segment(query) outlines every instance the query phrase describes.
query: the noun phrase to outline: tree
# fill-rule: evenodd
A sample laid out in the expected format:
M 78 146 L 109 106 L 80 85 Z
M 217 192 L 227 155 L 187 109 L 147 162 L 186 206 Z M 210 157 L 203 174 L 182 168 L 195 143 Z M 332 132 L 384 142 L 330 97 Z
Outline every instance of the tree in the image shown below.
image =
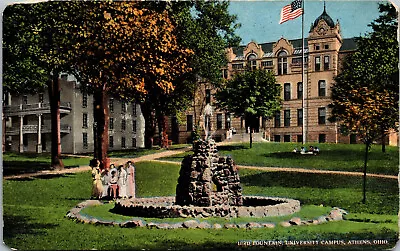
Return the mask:
M 227 110 L 237 116 L 244 116 L 246 120 L 251 120 L 259 116 L 272 117 L 275 112 L 279 110 L 281 106 L 280 87 L 276 82 L 275 76 L 271 72 L 260 69 L 246 72 L 235 74 L 232 79 L 227 81 L 225 86 L 219 89 L 216 94 L 217 103 L 217 107 Z M 250 149 L 252 146 L 252 131 L 254 127 L 250 123 Z
M 382 151 L 385 152 L 385 137 L 390 129 L 397 129 L 397 123 L 399 114 L 398 105 L 399 94 L 398 92 L 399 76 L 398 67 L 398 43 L 396 38 L 397 22 L 397 16 L 395 8 L 389 4 L 379 4 L 379 11 L 383 14 L 369 25 L 373 28 L 373 32 L 357 39 L 357 51 L 347 56 L 344 61 L 341 71 L 335 79 L 335 82 L 332 88 L 332 98 L 333 102 L 330 106 L 333 110 L 329 121 L 338 121 L 342 123 L 342 127 L 346 129 L 345 131 L 355 133 L 362 139 L 366 146 L 364 161 L 364 170 L 363 203 L 366 202 L 365 188 L 368 153 L 370 147 L 374 140 L 380 137 L 382 141 Z
M 341 100 L 335 99 L 333 113 L 336 115 L 336 119 L 340 120 L 346 127 L 350 131 L 356 133 L 364 142 L 366 147 L 365 149 L 364 166 L 363 189 L 363 203 L 366 203 L 366 174 L 368 157 L 368 153 L 371 145 L 376 138 L 380 136 L 381 132 L 381 126 L 382 120 L 388 121 L 390 113 L 396 113 L 397 107 L 393 105 L 397 102 L 396 97 L 391 94 L 387 89 L 380 92 L 374 90 L 370 90 L 366 87 L 360 87 L 360 88 L 352 90 L 340 99 Z M 336 111 L 342 111 L 339 113 Z
M 8 6 L 5 12 L 5 27 L 4 48 L 5 59 L 4 63 L 5 67 L 5 79 L 8 91 L 33 91 L 38 87 L 42 88 L 44 83 L 46 83 L 49 91 L 51 116 L 51 136 L 52 140 L 51 153 L 51 167 L 54 169 L 61 169 L 64 167 L 61 157 L 60 114 L 60 94 L 59 73 L 63 71 L 69 71 L 69 66 L 68 57 L 70 49 L 69 39 L 65 35 L 66 31 L 76 9 L 77 2 L 48 2 L 42 3 Z
M 94 94 L 94 119 L 97 124 L 97 131 L 98 143 L 95 147 L 95 155 L 105 168 L 108 164 L 107 152 L 108 146 L 108 95 L 112 94 L 126 100 L 133 100 L 145 103 L 149 95 L 172 92 L 175 88 L 172 81 L 183 73 L 190 70 L 186 62 L 186 57 L 191 54 L 191 51 L 179 45 L 176 40 L 175 34 L 175 27 L 170 18 L 167 11 L 158 12 L 144 8 L 142 2 L 115 2 L 88 2 L 83 5 L 79 15 L 83 17 L 75 31 L 70 34 L 76 42 L 73 49 L 78 53 L 73 65 L 77 70 L 79 79 L 90 87 Z M 142 105 L 142 111 L 145 118 L 153 111 Z M 145 126 L 149 128 L 152 121 L 146 119 Z
M 398 90 L 399 80 L 398 63 L 399 53 L 398 44 L 396 36 L 397 30 L 397 16 L 395 8 L 389 4 L 379 4 L 379 11 L 383 14 L 369 25 L 373 28 L 373 32 L 364 37 L 357 38 L 357 51 L 353 54 L 348 56 L 343 64 L 341 73 L 335 78 L 332 95 L 333 101 L 338 100 L 351 90 L 357 89 L 361 87 L 366 87 L 370 90 L 375 90 L 380 93 L 386 90 L 398 100 L 399 95 Z M 398 110 L 392 113 L 382 113 L 382 119 L 378 121 L 381 131 L 380 135 L 382 143 L 382 151 L 385 152 L 385 139 L 390 129 L 397 130 Z M 343 112 L 336 108 L 334 115 Z M 397 107 L 398 102 L 392 104 Z
M 147 98 L 141 107 L 153 112 L 146 112 L 149 116 L 145 116 L 146 120 L 154 121 L 153 126 L 146 126 L 146 148 L 150 148 L 152 142 L 153 132 L 155 132 L 155 119 L 159 120 L 160 136 L 165 129 L 162 126 L 165 115 L 173 116 L 180 112 L 185 110 L 193 103 L 194 95 L 199 86 L 199 78 L 212 84 L 217 87 L 222 81 L 221 68 L 226 65 L 227 61 L 225 49 L 234 46 L 238 46 L 240 39 L 235 33 L 236 28 L 240 25 L 235 24 L 236 16 L 228 13 L 229 1 L 187 1 L 167 2 L 165 1 L 153 2 L 148 1 L 145 6 L 158 12 L 167 10 L 170 14 L 171 18 L 176 26 L 176 34 L 177 42 L 185 48 L 189 49 L 194 52 L 187 57 L 188 64 L 191 70 L 176 78 L 173 84 L 176 88 L 173 92 L 167 93 L 148 93 Z M 199 127 L 199 121 L 197 121 L 195 126 Z M 156 115 L 156 119 L 150 115 Z

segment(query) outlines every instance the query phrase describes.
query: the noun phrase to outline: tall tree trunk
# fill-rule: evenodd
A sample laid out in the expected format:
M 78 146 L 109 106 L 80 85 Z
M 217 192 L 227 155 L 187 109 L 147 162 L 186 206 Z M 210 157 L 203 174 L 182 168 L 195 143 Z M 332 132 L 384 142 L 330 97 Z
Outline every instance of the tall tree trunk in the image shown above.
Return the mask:
M 386 147 L 385 143 L 386 139 L 386 135 L 384 130 L 382 130 L 381 141 L 382 141 L 381 144 L 381 148 L 383 153 L 387 152 L 386 151 Z
M 252 148 L 253 138 L 253 134 L 251 126 L 250 127 L 250 148 Z
M 158 125 L 159 129 L 160 147 L 163 148 L 168 148 L 168 138 L 167 129 L 168 131 L 167 124 L 167 116 L 165 116 L 162 113 L 157 115 Z
M 155 129 L 155 121 L 153 111 L 151 108 L 151 106 L 145 102 L 141 104 L 141 110 L 145 120 L 145 148 L 147 149 L 151 149 L 153 146 L 153 138 L 156 130 Z
M 56 71 L 52 76 L 52 79 L 48 81 L 48 87 L 50 104 L 51 118 L 51 168 L 54 169 L 59 170 L 64 168 L 64 165 L 61 159 L 61 147 L 60 124 L 60 84 L 58 74 Z
M 100 168 L 109 168 L 110 162 L 107 154 L 109 145 L 108 120 L 109 122 L 108 99 L 108 95 L 104 88 L 101 90 L 96 90 L 94 93 L 94 121 L 96 124 L 96 128 L 95 137 L 97 137 L 95 141 L 94 150 L 94 155 L 101 163 Z
M 362 203 L 365 204 L 366 202 L 366 179 L 367 167 L 368 155 L 370 144 L 371 144 L 369 140 L 367 140 L 365 144 L 366 146 L 365 152 L 364 165 L 363 186 L 363 198 Z

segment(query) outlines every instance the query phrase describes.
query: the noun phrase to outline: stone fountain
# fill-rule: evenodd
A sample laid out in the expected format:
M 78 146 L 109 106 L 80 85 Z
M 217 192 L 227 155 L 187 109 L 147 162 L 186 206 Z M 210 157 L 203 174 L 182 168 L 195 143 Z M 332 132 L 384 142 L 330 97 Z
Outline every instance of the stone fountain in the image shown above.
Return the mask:
M 142 217 L 157 217 L 161 218 L 184 217 L 256 217 L 277 216 L 290 215 L 300 210 L 300 201 L 291 199 L 259 196 L 242 196 L 239 174 L 235 164 L 231 157 L 223 157 L 219 156 L 215 143 L 212 139 L 196 141 L 194 147 L 194 154 L 186 156 L 182 162 L 180 173 L 176 190 L 176 197 L 161 197 L 125 199 L 117 200 L 113 212 L 121 214 Z

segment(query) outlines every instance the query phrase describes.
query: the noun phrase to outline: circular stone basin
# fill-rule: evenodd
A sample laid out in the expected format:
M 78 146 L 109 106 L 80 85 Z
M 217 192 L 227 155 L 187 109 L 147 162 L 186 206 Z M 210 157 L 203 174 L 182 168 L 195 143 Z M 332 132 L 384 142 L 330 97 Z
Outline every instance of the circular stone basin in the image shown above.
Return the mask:
M 294 213 L 300 211 L 300 202 L 297 200 L 284 198 L 257 196 L 243 196 L 243 206 L 239 206 L 219 205 L 207 207 L 191 206 L 185 206 L 175 205 L 175 197 L 163 197 L 141 198 L 123 199 L 117 200 L 115 206 L 112 210 L 115 213 L 132 216 L 145 217 L 165 218 L 192 217 L 256 217 L 279 216 L 289 215 Z

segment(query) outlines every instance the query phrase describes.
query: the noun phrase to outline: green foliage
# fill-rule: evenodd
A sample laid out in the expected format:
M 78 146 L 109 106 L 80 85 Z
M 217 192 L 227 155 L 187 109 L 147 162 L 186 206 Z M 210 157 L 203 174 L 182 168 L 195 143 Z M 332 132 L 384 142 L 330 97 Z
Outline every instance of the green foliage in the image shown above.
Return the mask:
M 279 110 L 281 106 L 280 87 L 277 85 L 275 77 L 272 72 L 261 70 L 256 70 L 252 71 L 247 71 L 243 73 L 236 74 L 231 80 L 227 81 L 226 85 L 219 89 L 216 94 L 217 104 L 218 107 L 229 111 L 235 114 L 235 116 L 245 116 L 249 115 L 254 116 L 261 116 L 268 117 L 273 116 L 274 113 Z
M 397 24 L 397 16 L 395 8 L 390 4 L 379 4 L 379 10 L 383 14 L 370 25 L 373 29 L 373 32 L 357 39 L 357 51 L 351 54 L 346 57 L 341 71 L 335 79 L 335 83 L 332 88 L 332 116 L 329 120 L 339 120 L 345 123 L 350 131 L 358 133 L 358 135 L 366 140 L 371 141 L 381 133 L 386 133 L 389 128 L 397 130 L 396 123 L 398 120 L 398 101 L 399 97 L 398 88 L 399 80 L 398 63 L 399 53 L 398 43 L 396 38 Z

